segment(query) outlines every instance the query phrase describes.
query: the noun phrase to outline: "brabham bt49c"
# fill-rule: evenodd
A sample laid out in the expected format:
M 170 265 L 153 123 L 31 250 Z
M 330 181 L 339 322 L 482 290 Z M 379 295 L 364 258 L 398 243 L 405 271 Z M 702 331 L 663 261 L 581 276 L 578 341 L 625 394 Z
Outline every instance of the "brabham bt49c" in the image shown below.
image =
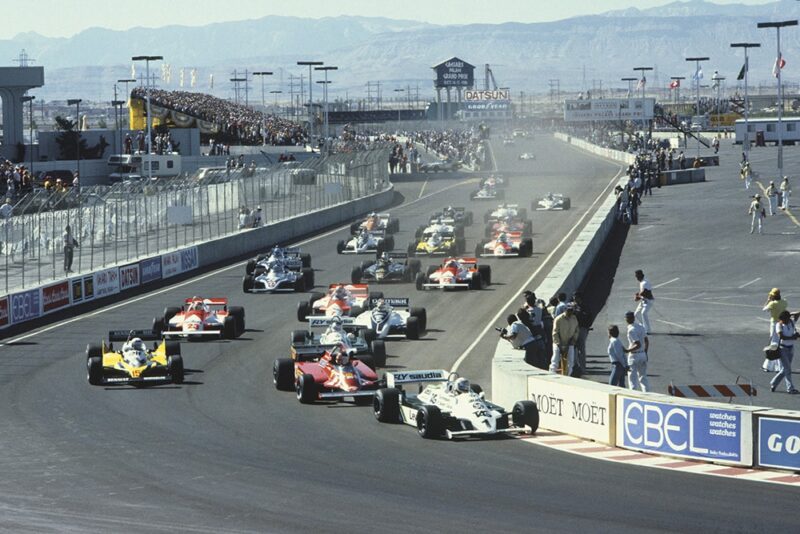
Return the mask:
M 461 224 L 464 226 L 471 226 L 473 223 L 473 212 L 467 210 L 463 207 L 446 206 L 443 210 L 432 215 L 429 221 L 430 225 L 439 222 L 445 224 L 454 226 L 457 224 Z
M 503 220 L 509 217 L 520 219 L 525 219 L 527 215 L 527 211 L 525 208 L 521 208 L 516 204 L 508 204 L 504 203 L 495 208 L 487 211 L 484 216 L 484 221 L 487 222 Z
M 159 333 L 149 330 L 109 331 L 109 343 L 90 343 L 87 347 L 87 380 L 92 385 L 126 385 L 143 386 L 164 383 L 182 383 L 184 379 L 184 369 L 179 342 L 163 340 Z M 154 344 L 152 349 L 148 349 L 144 343 L 149 340 L 162 340 Z M 113 341 L 125 341 L 119 350 L 114 350 Z
M 167 307 L 162 317 L 153 318 L 153 330 L 166 337 L 179 337 L 191 339 L 223 338 L 228 339 L 233 339 L 240 336 L 245 330 L 245 312 L 243 307 L 234 306 L 228 307 L 228 298 L 201 298 L 196 296 L 186 299 L 184 305 L 180 307 Z
M 330 317 L 312 317 L 308 318 L 309 330 L 294 330 L 291 334 L 293 350 L 301 350 L 310 355 L 315 349 L 320 355 L 333 345 L 342 345 L 349 349 L 355 350 L 358 355 L 370 354 L 377 366 L 384 367 L 386 363 L 386 350 L 384 340 L 378 339 L 376 333 L 373 329 L 355 324 L 355 318 L 346 316 L 334 316 Z M 321 334 L 315 335 L 311 329 L 326 328 Z

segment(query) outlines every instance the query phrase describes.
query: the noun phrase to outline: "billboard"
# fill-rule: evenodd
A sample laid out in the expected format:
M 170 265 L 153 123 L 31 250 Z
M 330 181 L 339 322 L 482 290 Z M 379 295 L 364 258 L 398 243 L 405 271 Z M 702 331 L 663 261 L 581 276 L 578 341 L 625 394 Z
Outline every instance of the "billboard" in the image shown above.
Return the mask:
M 771 467 L 796 471 L 800 470 L 800 420 L 774 417 L 760 416 L 758 420 L 758 466 Z
M 94 275 L 94 293 L 96 298 L 100 298 L 109 295 L 120 293 L 120 288 L 119 269 L 115 267 L 96 272 Z
M 119 269 L 120 291 L 139 286 L 140 280 L 139 263 L 120 267 Z
M 143 284 L 162 279 L 162 270 L 161 257 L 157 257 L 144 260 L 142 260 L 139 265 L 140 269 L 140 284 Z
M 655 98 L 631 98 L 629 99 L 590 99 L 566 100 L 564 107 L 564 121 L 569 122 L 602 121 L 649 120 L 654 118 Z
M 41 306 L 40 291 L 39 288 L 23 292 L 14 294 L 10 296 L 11 318 L 11 322 L 14 324 L 37 318 L 41 315 Z
M 94 299 L 94 276 L 92 275 L 76 278 L 71 279 L 72 302 L 75 304 L 84 301 L 88 301 Z
M 4 328 L 10 325 L 10 321 L 9 304 L 8 297 L 4 297 L 0 299 L 0 328 Z
M 467 111 L 508 111 L 510 108 L 510 101 L 496 101 L 468 101 L 462 103 L 462 108 Z
M 436 73 L 435 86 L 440 88 L 451 87 L 470 87 L 474 86 L 474 66 L 456 57 L 452 58 L 433 67 Z
M 502 89 L 500 90 L 468 90 L 464 91 L 464 101 L 468 102 L 479 101 L 510 101 L 510 90 L 506 89 Z
M 70 305 L 70 282 L 67 280 L 48 286 L 42 287 L 42 303 L 43 313 L 47 313 Z

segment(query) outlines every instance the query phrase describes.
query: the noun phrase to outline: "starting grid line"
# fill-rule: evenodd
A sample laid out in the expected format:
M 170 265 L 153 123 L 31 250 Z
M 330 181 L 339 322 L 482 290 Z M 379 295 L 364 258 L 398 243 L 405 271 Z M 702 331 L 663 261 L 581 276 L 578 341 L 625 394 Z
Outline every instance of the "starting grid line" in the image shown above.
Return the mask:
M 592 459 L 645 467 L 675 471 L 700 475 L 713 476 L 796 487 L 800 488 L 800 475 L 785 471 L 780 471 L 721 465 L 694 460 L 661 456 L 630 450 L 607 446 L 599 443 L 545 430 L 538 430 L 536 434 L 516 437 L 521 441 Z

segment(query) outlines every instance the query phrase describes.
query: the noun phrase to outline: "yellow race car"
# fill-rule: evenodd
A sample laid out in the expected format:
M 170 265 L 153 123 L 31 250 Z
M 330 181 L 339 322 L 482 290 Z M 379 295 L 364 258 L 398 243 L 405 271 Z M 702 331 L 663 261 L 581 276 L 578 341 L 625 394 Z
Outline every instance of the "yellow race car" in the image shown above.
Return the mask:
M 91 343 L 87 346 L 87 377 L 90 385 L 126 385 L 143 386 L 162 383 L 182 383 L 184 379 L 184 369 L 180 344 L 176 341 L 166 341 L 158 333 L 151 330 L 133 330 L 129 331 L 109 331 L 109 342 Z M 148 349 L 144 342 L 150 340 L 162 341 L 152 345 L 152 349 Z M 113 341 L 124 341 L 119 350 L 114 350 Z
M 438 228 L 430 227 L 418 233 L 418 240 L 409 244 L 407 250 L 408 256 L 422 256 L 439 255 L 456 256 L 462 254 L 465 248 L 465 240 L 452 231 L 440 231 Z

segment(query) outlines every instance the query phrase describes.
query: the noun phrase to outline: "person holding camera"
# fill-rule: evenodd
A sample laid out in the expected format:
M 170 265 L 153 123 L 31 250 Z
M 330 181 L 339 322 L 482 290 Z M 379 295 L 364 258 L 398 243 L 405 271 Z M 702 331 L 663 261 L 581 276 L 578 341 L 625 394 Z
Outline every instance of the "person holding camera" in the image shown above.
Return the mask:
M 508 326 L 505 328 L 495 328 L 499 333 L 501 338 L 509 341 L 514 349 L 525 350 L 525 362 L 532 366 L 536 366 L 536 351 L 535 340 L 529 328 L 514 314 L 508 314 L 507 319 Z

